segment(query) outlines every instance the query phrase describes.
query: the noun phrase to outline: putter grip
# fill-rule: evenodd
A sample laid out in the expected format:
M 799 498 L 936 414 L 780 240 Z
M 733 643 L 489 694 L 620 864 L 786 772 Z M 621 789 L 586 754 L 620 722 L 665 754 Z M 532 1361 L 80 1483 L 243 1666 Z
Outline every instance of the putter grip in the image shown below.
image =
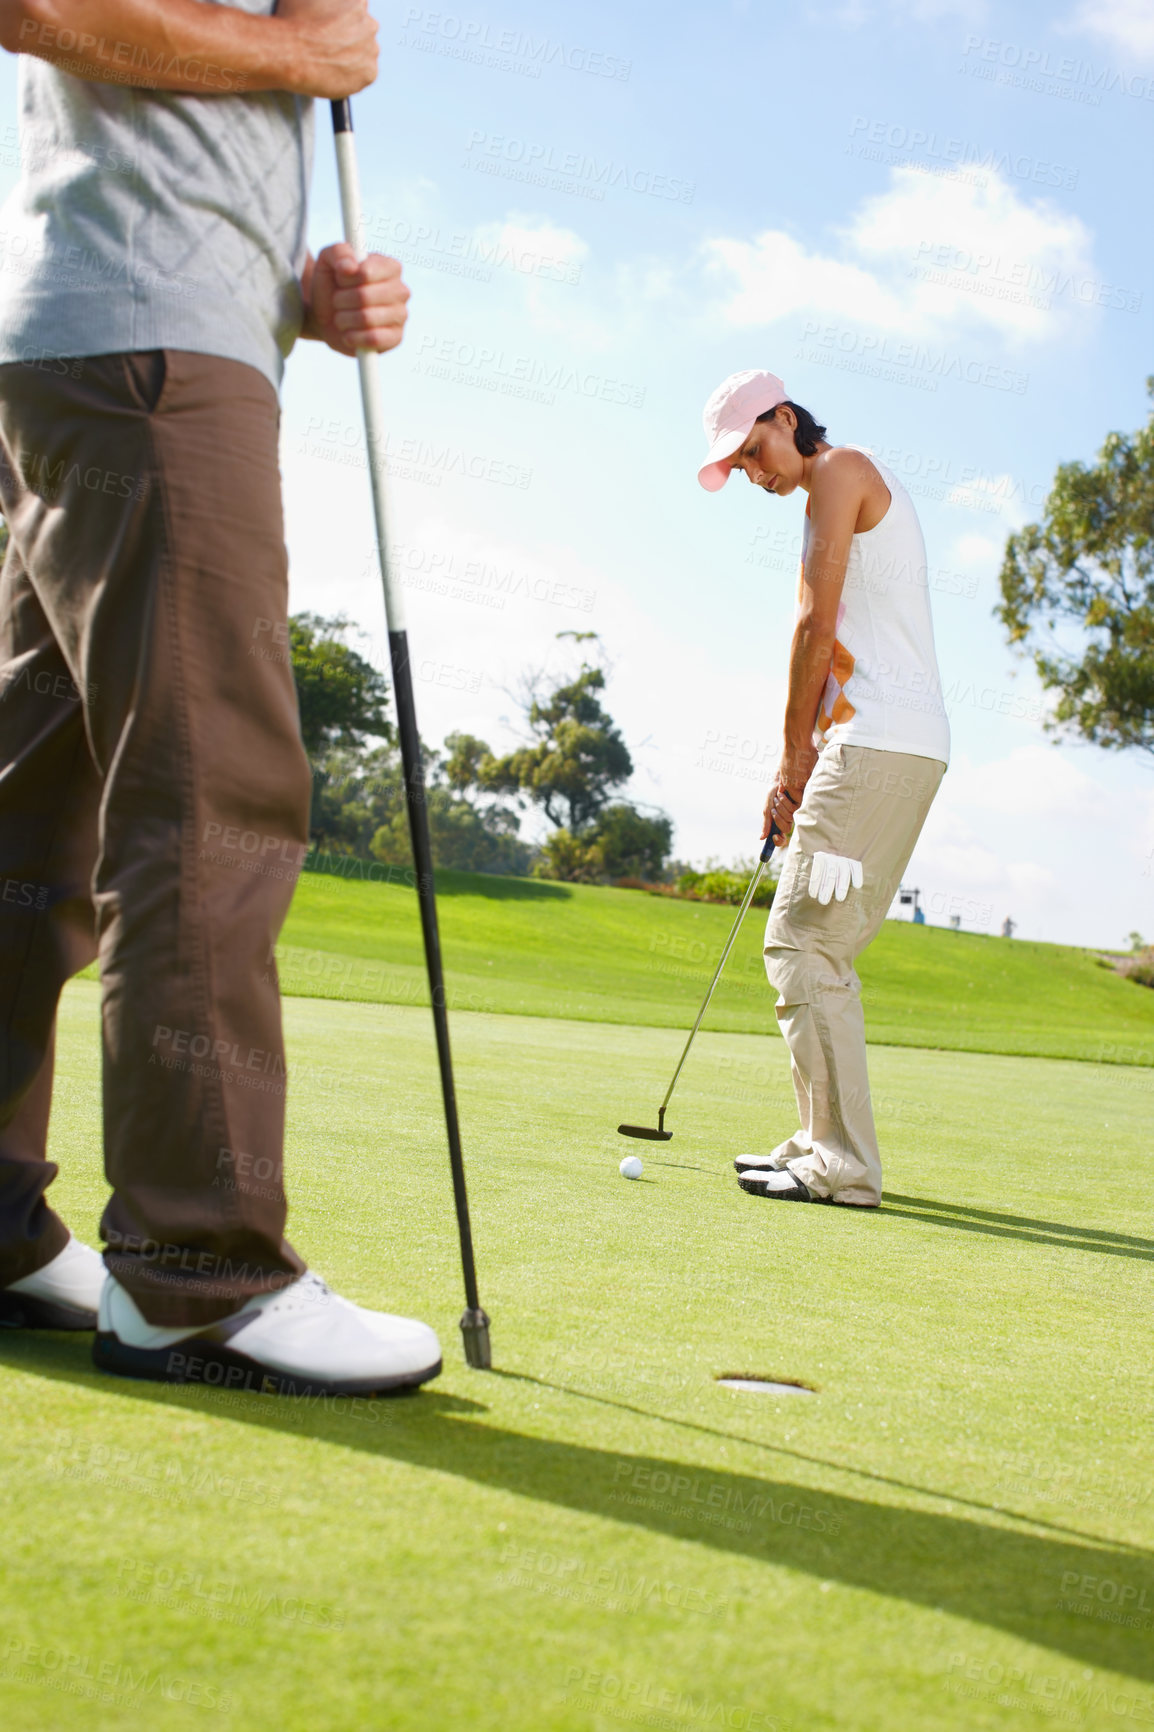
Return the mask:
M 769 861 L 774 851 L 776 843 L 781 834 L 776 825 L 772 825 L 769 835 L 763 843 L 758 859 L 764 864 Z

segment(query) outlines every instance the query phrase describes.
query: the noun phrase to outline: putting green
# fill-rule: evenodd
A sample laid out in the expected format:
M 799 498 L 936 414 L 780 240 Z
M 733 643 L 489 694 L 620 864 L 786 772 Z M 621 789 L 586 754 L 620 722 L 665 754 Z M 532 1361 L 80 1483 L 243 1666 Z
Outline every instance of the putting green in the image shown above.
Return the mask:
M 645 1179 L 621 1181 L 616 1120 L 650 1111 L 678 1042 L 670 1030 L 465 1014 L 453 1020 L 483 1296 L 493 1316 L 496 1374 L 467 1371 L 456 1334 L 459 1280 L 428 1012 L 399 1006 L 290 1000 L 292 1237 L 311 1262 L 352 1298 L 426 1315 L 443 1332 L 446 1374 L 418 1398 L 309 1405 L 97 1378 L 84 1340 L 43 1333 L 0 1338 L 7 1566 L 0 1674 L 6 1728 L 363 1731 L 608 1732 L 625 1725 L 882 1732 L 1062 1724 L 1102 1729 L 1154 1718 L 1154 1514 L 1148 1438 L 1154 1383 L 1149 1348 L 1154 1219 L 1144 1182 L 1154 1084 L 1144 1069 L 884 1047 L 871 1055 L 889 1191 L 877 1214 L 768 1204 L 738 1193 L 728 1163 L 737 1150 L 766 1145 L 791 1123 L 783 1048 L 753 1035 L 707 1032 L 689 1064 L 669 1146 L 643 1153 Z M 56 1200 L 79 1232 L 93 1235 L 100 1202 L 96 987 L 77 982 L 63 1004 L 53 1154 L 63 1165 Z M 726 1371 L 799 1379 L 819 1390 L 813 1399 L 743 1395 L 715 1386 Z
M 447 872 L 436 875 L 450 1004 L 460 1009 L 678 1028 L 690 1026 L 731 926 L 735 910 L 621 890 Z M 870 1039 L 880 1043 L 1154 1065 L 1154 993 L 1122 979 L 1088 952 L 1065 946 L 1007 940 L 889 921 L 860 963 Z M 277 954 L 285 990 L 300 995 L 414 1004 L 428 1002 L 415 894 L 402 883 L 363 883 L 306 873 L 299 885 Z M 747 919 L 709 1011 L 709 1027 L 722 1030 L 777 1034 L 761 953 L 765 914 L 754 909 Z

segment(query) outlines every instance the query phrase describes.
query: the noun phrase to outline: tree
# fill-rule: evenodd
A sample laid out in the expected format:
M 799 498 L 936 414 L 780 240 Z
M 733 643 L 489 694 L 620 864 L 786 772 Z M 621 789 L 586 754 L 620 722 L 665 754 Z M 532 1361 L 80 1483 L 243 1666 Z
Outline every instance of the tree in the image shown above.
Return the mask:
M 456 732 L 446 737 L 444 744 L 448 756 L 443 765 L 445 780 L 456 793 L 464 794 L 471 789 L 478 790 L 482 787 L 481 775 L 483 766 L 493 761 L 493 755 L 487 743 L 472 735 Z
M 534 868 L 535 875 L 570 881 L 598 883 L 621 878 L 657 880 L 661 875 L 672 844 L 672 822 L 663 813 L 648 818 L 628 802 L 618 802 L 606 807 L 593 824 L 579 835 L 562 826 L 545 839 L 541 847 L 541 857 Z
M 398 865 L 411 865 L 412 857 L 401 762 L 396 746 L 392 742 L 367 752 L 345 747 L 333 747 L 315 766 L 311 838 L 321 851 L 345 853 Z M 519 822 L 516 813 L 495 803 L 481 808 L 447 785 L 440 753 L 422 745 L 426 777 L 426 805 L 435 867 L 467 871 L 527 875 L 532 863 L 532 849 L 517 836 Z
M 350 747 L 333 747 L 313 761 L 313 797 L 310 818 L 310 839 L 321 852 L 345 853 L 368 859 L 373 836 L 398 813 L 404 819 L 404 793 L 398 754 L 392 742 L 368 751 Z
M 578 835 L 587 830 L 608 802 L 612 791 L 632 775 L 633 763 L 622 735 L 595 695 L 606 686 L 603 670 L 584 663 L 576 677 L 544 694 L 531 693 L 525 711 L 532 742 L 498 759 L 490 754 L 479 759 L 478 770 L 482 785 L 493 791 L 525 794 L 542 809 L 551 823 Z
M 1059 695 L 1049 727 L 1113 749 L 1137 747 L 1154 753 L 1154 410 L 1136 434 L 1109 433 L 1092 467 L 1075 461 L 1059 466 L 1040 524 L 1031 524 L 1009 537 L 1000 577 L 1002 602 L 995 612 L 1006 628 L 1010 642 L 1031 654 L 1043 686 Z M 1154 376 L 1146 385 L 1154 399 Z
M 483 812 L 467 800 L 453 795 L 447 787 L 438 784 L 427 789 L 426 805 L 435 867 L 472 872 L 526 876 L 532 863 L 532 849 L 517 836 L 517 814 L 500 809 Z M 373 857 L 385 863 L 409 865 L 413 860 L 406 811 L 395 812 L 374 834 L 368 848 Z
M 542 692 L 540 675 L 525 687 L 525 711 L 531 742 L 498 760 L 485 740 L 459 731 L 447 736 L 442 753 L 422 746 L 426 804 L 435 866 L 468 871 L 519 874 L 539 869 L 548 876 L 594 882 L 625 876 L 658 878 L 672 844 L 672 822 L 662 814 L 645 815 L 626 801 L 610 802 L 611 791 L 633 772 L 624 739 L 597 697 L 606 682 L 603 669 L 583 663 L 578 673 Z M 314 780 L 309 836 L 320 849 L 408 865 L 411 855 L 401 764 L 383 704 L 386 690 L 383 679 L 340 639 L 349 622 L 301 614 L 293 619 L 293 659 Z M 539 805 L 556 829 L 540 851 L 520 840 L 518 814 L 499 797 L 510 792 Z M 369 748 L 365 735 L 375 735 L 385 743 Z
M 310 760 L 317 760 L 328 747 L 361 747 L 368 737 L 391 741 L 394 732 L 387 711 L 388 685 L 384 676 L 345 642 L 344 635 L 354 628 L 345 616 L 327 618 L 307 612 L 291 616 L 289 623 L 291 655 L 300 711 L 302 736 Z
M 616 802 L 606 807 L 599 816 L 595 828 L 595 836 L 602 852 L 605 872 L 611 877 L 630 877 L 653 881 L 659 879 L 672 847 L 673 825 L 665 814 L 646 816 L 630 803 Z

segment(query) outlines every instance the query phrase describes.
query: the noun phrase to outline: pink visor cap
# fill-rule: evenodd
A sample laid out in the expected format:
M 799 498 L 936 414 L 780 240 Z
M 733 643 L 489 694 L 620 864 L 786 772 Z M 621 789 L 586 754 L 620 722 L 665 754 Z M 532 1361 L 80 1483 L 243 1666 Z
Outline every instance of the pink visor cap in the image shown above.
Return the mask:
M 725 485 L 731 470 L 727 462 L 741 447 L 759 416 L 788 399 L 782 380 L 768 371 L 754 370 L 733 373 L 713 392 L 705 406 L 702 422 L 709 445 L 708 457 L 698 472 L 699 483 L 707 490 L 716 491 Z

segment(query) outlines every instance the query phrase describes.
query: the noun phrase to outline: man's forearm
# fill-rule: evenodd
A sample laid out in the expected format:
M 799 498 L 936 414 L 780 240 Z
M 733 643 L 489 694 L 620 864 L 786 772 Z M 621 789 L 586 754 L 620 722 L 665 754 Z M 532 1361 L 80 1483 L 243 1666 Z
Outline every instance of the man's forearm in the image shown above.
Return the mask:
M 297 33 L 287 21 L 193 0 L 83 0 L 0 0 L 0 43 L 12 53 L 27 53 L 47 60 L 88 81 L 137 85 L 152 89 L 201 94 L 299 88 L 302 74 Z

